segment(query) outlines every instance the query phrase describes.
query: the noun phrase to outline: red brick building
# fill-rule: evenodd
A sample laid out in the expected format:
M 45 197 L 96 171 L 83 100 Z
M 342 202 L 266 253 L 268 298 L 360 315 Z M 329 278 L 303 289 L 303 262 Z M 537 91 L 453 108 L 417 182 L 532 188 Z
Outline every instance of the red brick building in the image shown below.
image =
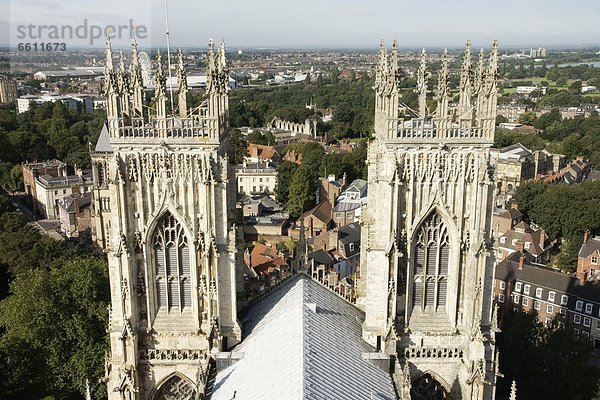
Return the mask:
M 578 255 L 577 278 L 585 281 L 587 280 L 600 281 L 600 237 L 591 237 L 588 230 L 584 235 L 584 242 L 581 247 Z
M 536 314 L 540 322 L 549 323 L 557 317 L 559 325 L 573 329 L 575 336 L 593 339 L 595 347 L 600 349 L 600 284 L 588 282 L 583 282 L 572 276 L 532 264 L 530 255 L 517 251 L 497 265 L 495 271 L 494 294 L 494 302 L 502 309 L 506 311 L 511 309 Z

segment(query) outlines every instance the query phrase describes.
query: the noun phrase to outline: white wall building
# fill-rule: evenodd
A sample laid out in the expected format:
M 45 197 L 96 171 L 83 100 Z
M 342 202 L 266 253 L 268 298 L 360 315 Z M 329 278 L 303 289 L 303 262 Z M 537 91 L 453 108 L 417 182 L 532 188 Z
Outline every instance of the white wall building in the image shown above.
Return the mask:
M 246 163 L 237 165 L 235 170 L 238 193 L 242 193 L 251 195 L 258 194 L 273 194 L 275 189 L 277 174 L 276 169 L 273 164 L 267 161 L 268 162 L 250 163 Z
M 49 93 L 51 94 L 21 96 L 21 97 L 17 99 L 17 112 L 22 113 L 30 110 L 31 104 L 41 104 L 47 102 L 53 102 L 60 101 L 67 107 L 78 110 L 83 110 L 89 113 L 92 113 L 94 108 L 94 100 L 93 96 L 87 95 L 61 95 L 57 93 Z
M 55 177 L 47 175 L 42 175 L 37 178 L 35 182 L 36 188 L 36 199 L 40 206 L 45 218 L 51 219 L 55 219 L 59 218 L 58 203 L 65 197 L 77 193 L 86 193 L 91 191 L 93 181 L 92 176 L 89 172 L 76 175 Z

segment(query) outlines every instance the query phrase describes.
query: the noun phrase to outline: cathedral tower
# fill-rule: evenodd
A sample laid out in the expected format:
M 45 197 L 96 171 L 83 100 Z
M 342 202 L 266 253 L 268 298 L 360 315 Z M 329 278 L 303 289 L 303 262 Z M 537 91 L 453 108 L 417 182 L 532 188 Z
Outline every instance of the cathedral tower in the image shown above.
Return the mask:
M 129 62 L 122 53 L 114 66 L 110 41 L 106 41 L 105 89 L 107 100 L 107 121 L 92 156 L 94 179 L 95 234 L 97 241 L 104 249 L 108 259 L 112 299 L 109 318 L 110 352 L 107 360 L 106 375 L 109 400 L 152 400 L 194 398 L 204 393 L 212 357 L 223 348 L 233 345 L 240 340 L 240 329 L 236 317 L 236 298 L 237 232 L 233 221 L 235 202 L 235 182 L 233 172 L 226 155 L 226 133 L 228 121 L 228 72 L 223 44 L 217 49 L 210 42 L 208 52 L 206 99 L 197 107 L 188 109 L 186 76 L 181 53 L 178 68 L 178 100 L 171 111 L 167 104 L 168 91 L 159 53 L 154 74 L 154 96 L 150 104 L 144 101 L 147 89 L 143 87 L 141 68 L 135 41 Z
M 487 63 L 481 54 L 476 71 L 472 70 L 469 42 L 462 63 L 457 106 L 450 108 L 453 98 L 450 92 L 448 71 L 449 55 L 443 53 L 435 91 L 435 101 L 427 101 L 429 75 L 425 51 L 416 73 L 418 105 L 415 111 L 403 104 L 398 88 L 399 70 L 397 45 L 395 41 L 390 56 L 382 42 L 376 72 L 375 139 L 368 148 L 369 202 L 362 216 L 361 277 L 359 284 L 360 303 L 366 314 L 363 330 L 364 340 L 397 357 L 396 379 L 403 399 L 410 392 L 413 398 L 493 399 L 496 369 L 494 340 L 495 316 L 492 310 L 493 261 L 490 251 L 490 229 L 494 187 L 489 151 L 494 139 L 497 89 L 497 42 L 493 44 Z M 448 397 L 432 397 L 437 393 Z

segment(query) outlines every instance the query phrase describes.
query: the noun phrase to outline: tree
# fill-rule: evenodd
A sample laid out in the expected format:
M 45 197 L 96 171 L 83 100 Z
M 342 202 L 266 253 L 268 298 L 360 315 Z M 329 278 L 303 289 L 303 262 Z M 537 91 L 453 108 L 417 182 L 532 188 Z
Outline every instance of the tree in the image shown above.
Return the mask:
M 582 242 L 583 235 L 586 230 L 590 230 L 594 234 L 600 233 L 600 215 L 597 211 L 600 207 L 600 182 L 585 182 L 575 185 L 551 185 L 540 183 L 527 183 L 518 187 L 515 193 L 514 200 L 519 204 L 519 208 L 528 219 L 535 222 L 543 228 L 551 239 L 563 238 L 563 242 L 561 246 L 562 253 L 558 260 L 560 268 L 571 271 L 575 269 L 577 255 Z
M 557 80 L 556 78 L 556 85 L 559 86 L 566 86 L 567 82 L 567 80 L 566 78 L 561 76 L 560 78 L 559 76 Z
M 591 342 L 585 339 L 574 339 L 571 329 L 560 329 L 556 320 L 549 325 L 540 324 L 535 315 L 509 311 L 503 317 L 501 333 L 496 336 L 500 357 L 500 369 L 505 376 L 498 381 L 498 398 L 506 398 L 510 389 L 511 381 L 516 380 L 519 398 L 534 399 L 589 399 L 594 391 L 598 377 L 598 371 L 589 365 Z
M 239 130 L 234 128 L 230 128 L 228 132 L 227 141 L 228 139 L 228 155 L 230 163 L 237 164 L 243 163 L 244 159 L 247 155 L 247 145 L 241 134 Z
M 355 179 L 359 178 L 363 179 L 367 179 L 367 167 L 366 163 L 367 153 L 367 146 L 366 141 L 363 141 L 350 153 L 345 154 L 342 158 L 342 162 L 344 165 L 344 170 L 347 174 L 348 181 L 351 182 Z
M 501 125 L 499 124 L 509 122 L 507 118 L 505 116 L 501 115 L 497 115 L 495 122 L 496 126 Z
M 305 142 L 302 151 L 302 165 L 306 165 L 316 175 L 318 175 L 320 169 L 321 163 L 325 155 L 325 151 L 322 145 L 316 142 Z
M 289 197 L 290 185 L 295 172 L 299 166 L 293 162 L 287 161 L 283 161 L 277 168 L 277 181 L 274 190 L 276 196 L 276 200 L 280 203 L 285 206 L 287 205 Z
M 569 91 L 574 94 L 578 94 L 581 93 L 582 83 L 580 80 L 576 80 L 569 85 Z
M 5 332 L 0 338 L 0 356 L 3 360 L 0 373 L 4 378 L 0 384 L 7 396 L 15 398 L 38 398 L 48 394 L 60 395 L 85 394 L 85 383 L 89 380 L 94 398 L 101 399 L 106 395 L 104 385 L 99 380 L 103 375 L 104 357 L 107 346 L 106 334 L 107 314 L 106 308 L 109 303 L 108 271 L 105 262 L 89 259 L 77 258 L 47 270 L 41 269 L 28 271 L 19 276 L 11 285 L 12 295 L 0 302 L 0 326 Z
M 526 218 L 531 219 L 529 213 L 532 208 L 537 197 L 543 193 L 546 189 L 547 185 L 542 182 L 529 182 L 519 186 L 515 189 L 515 193 L 513 197 L 513 201 L 517 203 L 519 210 L 523 213 Z
M 303 212 L 307 210 L 315 204 L 315 192 L 317 188 L 315 175 L 309 166 L 303 163 L 295 172 L 292 178 L 289 189 L 289 198 L 287 204 L 287 209 L 290 215 L 296 218 Z
M 533 112 L 526 112 L 524 113 L 519 115 L 518 122 L 525 125 L 533 125 L 536 119 L 536 114 Z
M 555 122 L 560 122 L 562 119 L 559 108 L 554 108 L 549 112 L 542 115 L 534 121 L 535 128 L 539 129 L 544 130 Z

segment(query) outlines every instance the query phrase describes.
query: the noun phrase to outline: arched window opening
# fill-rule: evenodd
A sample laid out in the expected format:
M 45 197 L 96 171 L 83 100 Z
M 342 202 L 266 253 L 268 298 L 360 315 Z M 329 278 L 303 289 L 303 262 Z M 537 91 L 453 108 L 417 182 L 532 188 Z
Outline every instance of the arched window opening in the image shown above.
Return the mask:
M 179 376 L 175 375 L 164 382 L 157 394 L 156 400 L 196 400 L 196 391 L 190 383 Z
M 156 299 L 158 309 L 169 312 L 184 311 L 191 309 L 192 303 L 190 252 L 187 238 L 181 225 L 170 213 L 166 213 L 161 219 L 156 228 L 153 239 L 154 244 Z
M 414 308 L 422 312 L 435 312 L 445 310 L 446 303 L 449 265 L 449 240 L 447 228 L 437 213 L 433 213 L 425 220 L 417 231 L 414 249 L 414 261 L 413 270 L 414 274 L 412 298 Z
M 442 384 L 435 379 L 430 373 L 425 373 L 413 381 L 411 387 L 411 400 L 448 400 L 452 398 Z
M 106 178 L 105 173 L 104 166 L 102 163 L 98 163 L 97 165 L 98 185 L 101 186 L 105 186 L 106 182 Z

